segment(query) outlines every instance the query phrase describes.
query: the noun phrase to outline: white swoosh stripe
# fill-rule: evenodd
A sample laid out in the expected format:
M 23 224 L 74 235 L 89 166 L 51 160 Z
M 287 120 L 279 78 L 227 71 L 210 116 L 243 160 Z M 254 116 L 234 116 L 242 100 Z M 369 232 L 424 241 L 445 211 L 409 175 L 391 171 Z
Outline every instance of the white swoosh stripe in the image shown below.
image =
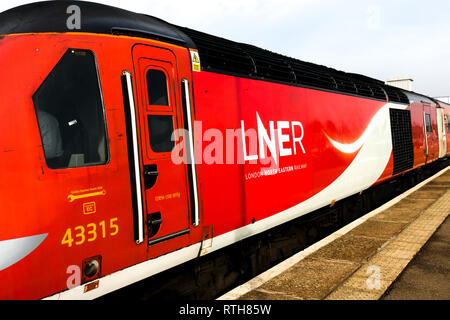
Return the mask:
M 346 144 L 340 143 L 332 139 L 325 132 L 325 134 L 334 147 L 343 153 L 350 154 L 351 154 L 355 152 L 361 148 L 367 138 L 368 134 L 369 128 L 368 128 L 359 139 L 354 142 L 350 144 Z
M 212 247 L 208 249 L 209 253 L 213 252 L 237 241 L 236 239 L 241 240 L 264 231 L 330 204 L 334 200 L 338 201 L 368 188 L 376 182 L 383 173 L 389 161 L 392 150 L 392 143 L 389 112 L 389 108 L 401 108 L 394 104 L 388 103 L 379 110 L 372 120 L 367 130 L 367 141 L 362 146 L 360 151 L 353 161 L 341 175 L 337 179 L 324 189 L 312 197 L 303 202 L 284 211 L 260 221 L 255 222 L 254 224 L 245 226 L 214 238 Z
M 44 240 L 48 234 L 43 234 L 27 237 L 8 240 L 0 241 L 0 271 L 5 269 L 16 263 L 24 258 L 37 248 Z
M 342 153 L 351 154 L 359 150 L 367 139 L 367 138 L 369 134 L 377 124 L 380 120 L 380 113 L 378 112 L 372 119 L 371 121 L 362 135 L 355 142 L 347 144 L 340 143 L 336 141 L 329 137 L 329 136 L 325 131 L 324 133 L 329 140 L 335 148 L 342 152 Z

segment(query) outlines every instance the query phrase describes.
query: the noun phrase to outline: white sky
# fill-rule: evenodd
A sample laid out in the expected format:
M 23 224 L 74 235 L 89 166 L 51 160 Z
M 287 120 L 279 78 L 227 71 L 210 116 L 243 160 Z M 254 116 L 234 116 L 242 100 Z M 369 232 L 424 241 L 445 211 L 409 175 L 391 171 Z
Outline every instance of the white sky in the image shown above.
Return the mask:
M 158 17 L 169 22 L 233 40 L 251 44 L 299 59 L 324 65 L 348 72 L 355 72 L 383 80 L 390 78 L 408 76 L 414 79 L 414 91 L 433 96 L 450 96 L 450 0 L 372 0 L 368 1 L 354 0 L 170 0 L 130 0 L 126 1 L 96 0 L 99 2 Z M 0 4 L 0 12 L 16 6 L 30 2 L 22 0 L 2 0 Z

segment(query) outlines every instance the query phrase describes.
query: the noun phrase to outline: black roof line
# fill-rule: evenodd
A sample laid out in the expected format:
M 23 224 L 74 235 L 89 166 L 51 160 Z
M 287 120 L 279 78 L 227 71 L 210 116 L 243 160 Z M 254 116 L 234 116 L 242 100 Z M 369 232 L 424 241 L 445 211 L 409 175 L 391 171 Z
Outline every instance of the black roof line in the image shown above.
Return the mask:
M 122 34 L 127 34 L 147 38 L 157 38 L 171 43 L 182 44 L 195 49 L 195 45 L 190 38 L 175 26 L 160 19 L 144 14 L 137 13 L 111 6 L 85 1 L 44 1 L 23 5 L 0 13 L 0 35 L 23 33 L 31 33 L 54 32 L 58 33 L 75 32 L 84 32 L 106 34 L 114 34 L 114 32 Z M 77 5 L 80 9 L 80 18 L 81 24 L 80 29 L 70 29 L 67 24 L 68 19 L 72 13 L 67 13 L 67 8 L 72 5 Z

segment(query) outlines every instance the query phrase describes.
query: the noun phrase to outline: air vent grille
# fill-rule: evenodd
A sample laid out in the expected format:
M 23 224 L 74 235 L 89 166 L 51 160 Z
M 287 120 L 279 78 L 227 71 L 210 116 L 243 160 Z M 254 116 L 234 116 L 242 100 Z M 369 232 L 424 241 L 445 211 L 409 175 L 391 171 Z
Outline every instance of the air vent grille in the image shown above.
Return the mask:
M 393 173 L 394 175 L 405 171 L 409 169 L 413 168 L 414 160 L 413 142 L 412 138 L 411 119 L 410 111 L 406 110 L 390 109 L 390 115 L 392 135 L 394 166 Z

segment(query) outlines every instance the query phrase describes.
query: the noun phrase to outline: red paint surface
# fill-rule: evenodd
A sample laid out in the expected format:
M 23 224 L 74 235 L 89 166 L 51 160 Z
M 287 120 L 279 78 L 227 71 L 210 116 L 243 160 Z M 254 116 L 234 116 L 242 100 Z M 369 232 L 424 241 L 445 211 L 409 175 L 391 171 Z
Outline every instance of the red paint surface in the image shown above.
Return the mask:
M 226 165 L 213 166 L 202 163 L 202 182 L 205 213 L 215 212 L 205 215 L 205 225 L 214 224 L 214 236 L 222 234 L 250 223 L 254 219 L 258 221 L 296 205 L 309 198 L 333 182 L 348 166 L 358 153 L 344 154 L 334 148 L 326 137 L 324 131 L 337 142 L 350 143 L 358 139 L 364 132 L 373 116 L 385 103 L 366 99 L 261 81 L 246 79 L 206 72 L 194 73 L 196 119 L 203 121 L 202 129 L 218 128 L 223 134 L 226 129 L 241 129 L 241 120 L 245 121 L 245 130 L 257 128 L 256 111 L 260 116 L 265 128 L 269 130 L 269 121 L 300 121 L 304 127 L 304 146 L 307 154 L 298 151 L 296 156 L 280 157 L 279 168 L 306 164 L 306 168 L 288 173 L 246 180 L 245 176 L 250 173 L 257 172 L 269 165 L 256 164 Z M 243 150 L 236 137 L 234 155 Z M 218 182 L 226 192 L 216 192 Z

